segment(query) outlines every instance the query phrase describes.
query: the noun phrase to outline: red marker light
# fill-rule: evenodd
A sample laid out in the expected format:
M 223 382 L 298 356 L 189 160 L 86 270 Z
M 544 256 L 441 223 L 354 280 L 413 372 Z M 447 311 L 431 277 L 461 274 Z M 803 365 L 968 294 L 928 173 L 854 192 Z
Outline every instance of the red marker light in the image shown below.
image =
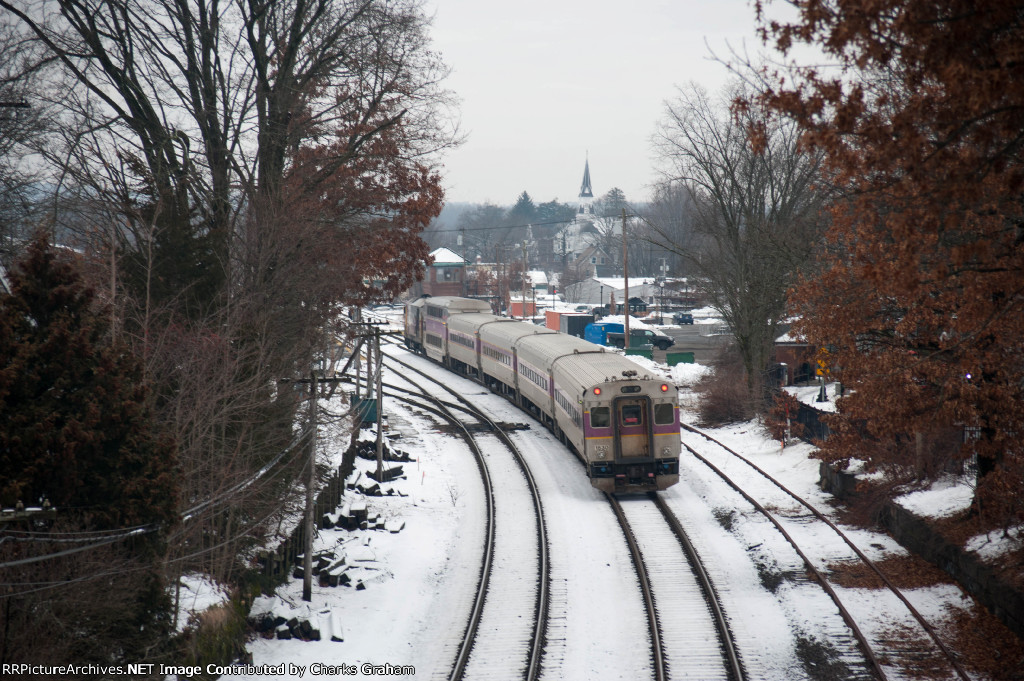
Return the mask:
M 596 386 L 593 390 L 594 395 L 600 395 L 602 391 L 601 392 L 601 388 L 597 387 Z
M 667 392 L 668 390 L 668 385 L 666 384 L 662 384 L 661 387 L 661 391 L 663 392 Z

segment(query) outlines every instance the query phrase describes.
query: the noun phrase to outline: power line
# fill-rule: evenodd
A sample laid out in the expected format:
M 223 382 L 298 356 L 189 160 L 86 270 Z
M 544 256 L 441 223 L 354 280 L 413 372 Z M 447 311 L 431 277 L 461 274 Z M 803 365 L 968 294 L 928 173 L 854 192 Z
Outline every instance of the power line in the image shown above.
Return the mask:
M 0 568 L 14 567 L 68 555 L 104 546 L 131 536 L 139 536 L 158 530 L 160 525 L 145 525 L 111 532 L 104 536 L 78 539 L 9 537 L 15 541 L 48 541 L 56 543 L 61 542 L 93 541 L 93 543 L 72 549 L 1 563 Z M 235 485 L 218 495 L 179 513 L 182 520 L 187 521 L 197 512 L 219 504 L 236 492 L 249 486 L 255 482 L 274 466 L 306 436 L 308 429 L 298 434 L 286 448 L 270 462 L 266 464 L 251 478 Z
M 514 225 L 506 225 L 483 227 L 456 227 L 446 230 L 436 230 L 439 232 L 459 231 L 464 232 L 474 232 L 483 231 L 519 229 L 531 227 L 554 225 L 569 225 L 580 221 L 575 215 L 572 219 L 541 222 L 536 222 Z M 601 215 L 599 216 L 594 216 L 593 219 L 619 219 L 621 215 Z M 626 217 L 638 217 L 635 214 Z

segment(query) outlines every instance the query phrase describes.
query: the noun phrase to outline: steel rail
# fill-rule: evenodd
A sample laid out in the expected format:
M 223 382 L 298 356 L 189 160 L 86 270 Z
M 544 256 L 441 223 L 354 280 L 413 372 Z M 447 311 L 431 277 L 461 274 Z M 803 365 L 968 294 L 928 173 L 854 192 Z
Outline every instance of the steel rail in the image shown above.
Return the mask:
M 385 359 L 400 365 L 433 381 L 457 399 L 476 418 L 484 422 L 509 449 L 526 480 L 530 490 L 537 519 L 538 543 L 538 596 L 535 611 L 535 624 L 530 644 L 530 654 L 525 676 L 526 681 L 534 681 L 539 675 L 544 643 L 544 633 L 548 618 L 550 577 L 550 564 L 547 542 L 547 532 L 539 489 L 525 460 L 508 434 L 489 417 L 456 391 L 408 363 L 393 356 L 385 355 Z M 403 375 L 403 379 L 415 385 L 409 378 Z M 445 404 L 434 397 L 438 404 Z
M 679 541 L 697 578 L 713 616 L 733 681 L 745 681 L 745 673 L 716 591 L 695 548 L 690 541 L 678 518 L 674 515 L 661 495 L 649 491 L 648 496 L 652 499 Z
M 805 500 L 797 495 L 765 471 L 748 459 L 715 438 L 684 423 L 683 428 L 714 443 L 745 463 L 789 496 L 806 508 L 817 518 L 829 526 L 851 549 L 882 581 L 891 592 L 899 599 L 947 658 L 962 681 L 970 681 L 970 677 L 956 659 L 954 655 L 941 640 L 934 629 L 904 595 L 863 551 L 840 529 L 828 518 Z
M 776 518 L 757 501 L 713 464 L 700 454 L 684 443 L 683 446 L 751 504 L 755 509 L 767 518 L 794 549 L 839 610 L 842 617 L 853 633 L 865 657 L 883 681 L 888 679 L 880 662 L 875 655 L 865 636 L 833 588 L 818 569 Z
M 461 430 L 461 434 L 474 454 L 484 485 L 486 500 L 486 534 L 484 552 L 477 592 L 464 635 L 450 675 L 450 681 L 457 681 L 461 679 L 470 656 L 485 604 L 493 564 L 495 544 L 495 506 L 492 483 L 483 454 L 475 439 L 463 423 L 452 414 L 441 401 L 433 397 L 415 381 L 403 376 L 405 380 L 419 389 L 424 397 L 435 405 L 437 413 Z M 417 406 L 426 408 L 426 405 L 416 402 Z M 394 397 L 404 401 L 408 398 Z
M 654 681 L 666 681 L 666 670 L 660 625 L 658 619 L 652 589 L 642 555 L 632 530 L 620 504 L 614 494 L 604 492 L 614 512 L 626 539 L 637 575 L 648 616 L 649 629 L 651 637 L 652 658 L 654 669 Z

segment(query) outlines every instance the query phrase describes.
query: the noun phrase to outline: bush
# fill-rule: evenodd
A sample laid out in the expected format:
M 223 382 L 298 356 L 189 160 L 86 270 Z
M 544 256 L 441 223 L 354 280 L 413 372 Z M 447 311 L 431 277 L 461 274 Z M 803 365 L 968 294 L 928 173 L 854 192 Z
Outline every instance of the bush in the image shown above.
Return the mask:
M 796 420 L 800 406 L 798 400 L 791 394 L 781 389 L 775 393 L 771 406 L 764 418 L 764 425 L 770 437 L 774 440 L 787 443 L 787 433 L 790 438 L 797 439 L 801 437 L 805 426 Z
M 249 632 L 244 605 L 236 598 L 227 603 L 213 606 L 195 616 L 195 620 L 187 631 L 183 654 L 184 661 L 177 663 L 190 666 L 199 665 L 205 670 L 201 678 L 208 678 L 205 674 L 206 665 L 211 664 L 225 666 L 245 657 L 245 643 Z
M 756 402 L 751 396 L 747 379 L 740 355 L 732 346 L 723 350 L 713 363 L 713 372 L 707 375 L 698 382 L 696 389 L 698 396 L 698 412 L 702 426 L 716 426 L 749 420 L 757 413 Z

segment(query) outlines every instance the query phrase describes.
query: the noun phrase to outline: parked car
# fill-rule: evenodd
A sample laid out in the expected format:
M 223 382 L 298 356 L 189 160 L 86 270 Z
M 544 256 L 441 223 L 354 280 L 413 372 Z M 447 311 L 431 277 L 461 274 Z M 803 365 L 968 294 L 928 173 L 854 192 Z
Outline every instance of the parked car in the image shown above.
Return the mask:
M 673 315 L 673 322 L 676 324 L 694 324 L 694 320 L 691 313 L 682 312 L 678 312 Z
M 616 323 L 595 323 L 587 325 L 584 331 L 584 339 L 600 345 L 606 345 L 621 348 L 625 347 L 625 340 L 624 325 Z M 666 350 L 674 344 L 674 339 L 657 331 L 646 329 L 630 328 L 630 344 L 631 348 L 645 347 L 649 348 L 653 346 L 661 350 Z

